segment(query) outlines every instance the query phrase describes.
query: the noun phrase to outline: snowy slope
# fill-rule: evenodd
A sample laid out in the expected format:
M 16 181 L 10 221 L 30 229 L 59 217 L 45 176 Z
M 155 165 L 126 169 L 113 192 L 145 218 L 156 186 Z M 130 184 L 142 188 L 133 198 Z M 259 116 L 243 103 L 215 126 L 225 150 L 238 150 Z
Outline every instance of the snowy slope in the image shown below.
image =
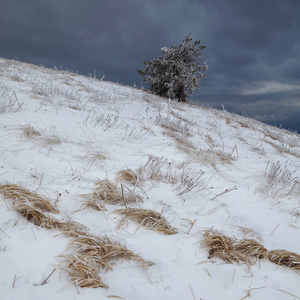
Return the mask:
M 60 209 L 56 218 L 63 220 L 70 219 L 86 226 L 91 234 L 109 238 L 120 243 L 147 261 L 153 262 L 153 266 L 142 266 L 138 262 L 119 259 L 115 261 L 111 270 L 99 269 L 99 276 L 108 288 L 76 288 L 65 270 L 61 268 L 61 255 L 65 254 L 72 238 L 59 231 L 42 228 L 27 220 L 14 210 L 14 203 L 0 194 L 0 300 L 17 299 L 128 299 L 203 299 L 300 299 L 299 271 L 263 259 L 250 266 L 244 263 L 227 263 L 217 257 L 209 258 L 208 248 L 202 244 L 204 230 L 211 229 L 238 240 L 245 238 L 256 240 L 269 250 L 282 249 L 300 254 L 300 182 L 300 136 L 295 134 L 226 112 L 166 100 L 140 90 L 69 73 L 0 58 L 0 185 L 15 184 L 51 199 Z M 148 229 L 122 217 L 114 211 L 121 208 L 124 203 L 115 204 L 103 203 L 107 210 L 97 211 L 84 206 L 87 194 L 93 193 L 97 183 L 105 178 L 137 196 L 137 203 L 127 203 L 128 207 L 150 209 L 162 214 L 179 233 L 166 235 Z M 130 169 L 141 177 L 135 185 L 118 179 L 118 171 Z

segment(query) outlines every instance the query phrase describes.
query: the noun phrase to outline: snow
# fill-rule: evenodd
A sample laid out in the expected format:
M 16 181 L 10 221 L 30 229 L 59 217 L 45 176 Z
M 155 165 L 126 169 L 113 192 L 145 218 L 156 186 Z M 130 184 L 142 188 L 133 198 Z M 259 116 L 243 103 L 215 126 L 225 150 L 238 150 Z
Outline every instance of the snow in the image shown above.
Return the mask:
M 244 264 L 229 264 L 217 258 L 208 259 L 208 249 L 201 244 L 204 229 L 215 229 L 230 237 L 256 239 L 269 250 L 282 249 L 300 254 L 300 185 L 300 135 L 265 125 L 256 121 L 222 111 L 166 100 L 137 89 L 82 76 L 65 71 L 54 70 L 0 58 L 0 184 L 18 184 L 56 201 L 60 211 L 59 218 L 69 218 L 88 227 L 91 233 L 101 237 L 105 235 L 155 264 L 145 268 L 132 261 L 117 260 L 110 271 L 99 270 L 99 276 L 108 288 L 76 288 L 65 271 L 60 268 L 61 257 L 66 250 L 71 238 L 58 231 L 41 228 L 26 220 L 13 210 L 11 202 L 0 196 L 0 281 L 1 299 L 64 299 L 201 299 L 296 299 L 300 297 L 299 272 L 284 266 L 279 266 L 265 259 L 249 267 Z M 173 235 L 162 235 L 129 221 L 119 226 L 121 216 L 113 212 L 121 206 L 105 204 L 106 212 L 83 208 L 84 194 L 92 193 L 98 180 L 108 179 L 116 183 L 116 172 L 130 168 L 135 171 L 144 166 L 145 178 L 156 164 L 161 180 L 148 179 L 139 186 L 123 185 L 143 197 L 140 207 L 161 213 L 179 232 Z M 181 187 L 184 176 L 189 176 L 195 185 Z M 270 167 L 277 164 L 279 171 L 270 175 Z M 200 179 L 196 180 L 198 172 L 204 172 Z M 281 178 L 280 170 L 288 170 Z M 179 181 L 171 183 L 171 176 Z

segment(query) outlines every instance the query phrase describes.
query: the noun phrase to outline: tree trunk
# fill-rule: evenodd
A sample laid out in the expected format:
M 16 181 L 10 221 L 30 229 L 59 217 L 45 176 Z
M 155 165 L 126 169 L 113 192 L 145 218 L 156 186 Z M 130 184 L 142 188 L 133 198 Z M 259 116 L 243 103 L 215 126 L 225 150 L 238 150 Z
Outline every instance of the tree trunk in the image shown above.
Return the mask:
M 180 86 L 179 95 L 179 100 L 183 102 L 187 102 L 186 101 L 184 94 L 184 86 Z

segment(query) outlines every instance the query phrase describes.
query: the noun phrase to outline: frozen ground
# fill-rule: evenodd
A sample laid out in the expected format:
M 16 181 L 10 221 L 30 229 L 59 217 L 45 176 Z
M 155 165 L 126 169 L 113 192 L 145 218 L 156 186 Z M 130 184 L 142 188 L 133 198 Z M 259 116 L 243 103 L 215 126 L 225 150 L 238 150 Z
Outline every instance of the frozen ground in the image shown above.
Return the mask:
M 99 276 L 108 288 L 77 288 L 61 266 L 61 255 L 65 254 L 71 238 L 58 231 L 41 228 L 28 221 L 14 210 L 14 203 L 0 195 L 0 300 L 31 299 L 59 300 L 88 299 L 152 299 L 160 300 L 173 299 L 209 300 L 222 299 L 300 299 L 299 271 L 263 259 L 251 266 L 244 263 L 227 263 L 217 257 L 209 258 L 209 250 L 202 243 L 204 230 L 213 229 L 227 236 L 238 239 L 248 238 L 256 240 L 269 250 L 282 249 L 300 254 L 300 135 L 263 124 L 237 115 L 189 104 L 182 104 L 157 97 L 140 90 L 73 74 L 0 58 L 0 185 L 16 184 L 51 199 L 59 208 L 58 218 L 69 218 L 88 227 L 90 233 L 102 237 L 107 236 L 155 264 L 147 267 L 133 261 L 116 260 L 109 272 L 99 268 Z M 125 203 L 115 205 L 104 203 L 106 210 L 98 211 L 84 207 L 85 194 L 92 194 L 97 183 L 105 178 L 140 197 L 141 201 L 127 206 L 154 210 L 162 214 L 170 225 L 178 229 L 178 234 L 166 235 L 145 228 L 129 220 L 121 222 L 122 217 L 114 212 Z M 136 184 L 117 180 L 117 172 L 129 169 L 142 177 Z

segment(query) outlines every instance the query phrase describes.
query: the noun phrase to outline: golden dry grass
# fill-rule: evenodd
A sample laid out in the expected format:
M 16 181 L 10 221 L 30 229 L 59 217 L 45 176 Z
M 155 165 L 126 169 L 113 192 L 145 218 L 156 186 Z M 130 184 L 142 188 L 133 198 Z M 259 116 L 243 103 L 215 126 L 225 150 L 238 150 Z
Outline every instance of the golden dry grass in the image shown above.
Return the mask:
M 202 242 L 204 246 L 209 248 L 209 258 L 216 257 L 220 258 L 225 261 L 231 263 L 235 262 L 238 263 L 242 258 L 240 254 L 235 252 L 234 245 L 234 241 L 233 239 L 219 233 L 215 231 L 206 230 L 205 232 L 204 230 L 204 237 Z
M 100 181 L 96 183 L 96 186 L 93 193 L 89 195 L 85 195 L 89 200 L 94 202 L 95 201 L 100 200 L 106 203 L 114 205 L 124 205 L 137 202 L 141 200 L 140 196 L 136 195 L 132 192 L 125 191 L 118 187 L 116 184 L 109 180 L 105 179 Z
M 65 235 L 70 236 L 71 240 L 68 249 L 69 253 L 62 255 L 63 259 L 59 267 L 68 273 L 73 283 L 82 288 L 95 288 L 99 287 L 104 288 L 108 287 L 102 281 L 98 274 L 100 269 L 108 270 L 112 270 L 113 262 L 118 259 L 127 260 L 134 260 L 139 262 L 145 267 L 153 264 L 144 260 L 143 258 L 129 250 L 124 246 L 117 242 L 113 242 L 107 237 L 102 238 L 89 234 L 86 226 L 71 220 L 61 221 L 51 216 L 49 213 L 59 213 L 58 208 L 50 203 L 50 200 L 19 185 L 8 184 L 0 186 L 0 191 L 5 199 L 11 200 L 14 209 L 29 221 L 38 226 L 48 229 L 55 229 L 60 231 Z
M 86 197 L 89 198 L 85 201 L 84 201 L 82 209 L 90 208 L 97 211 L 105 211 L 107 210 L 103 203 L 99 202 L 99 199 L 90 195 Z
M 267 253 L 268 250 L 262 245 L 258 242 L 252 239 L 243 239 L 239 241 L 238 241 L 236 245 L 235 246 L 236 251 L 246 256 L 246 257 L 250 257 L 256 259 L 262 259 L 266 257 Z
M 283 265 L 296 270 L 300 270 L 300 255 L 295 253 L 284 250 L 270 250 L 272 251 L 268 251 L 267 256 L 268 259 L 272 262 L 278 265 Z
M 116 213 L 124 215 L 127 218 L 139 224 L 139 227 L 142 226 L 148 229 L 156 231 L 162 234 L 169 235 L 175 234 L 178 232 L 176 228 L 172 227 L 167 221 L 161 214 L 154 211 L 147 209 L 131 208 L 128 208 L 124 209 L 120 209 L 113 211 Z
M 216 231 L 210 230 L 206 230 L 204 233 L 203 245 L 209 248 L 209 258 L 216 257 L 220 258 L 225 261 L 229 263 L 238 263 L 241 261 L 245 263 L 249 266 L 254 264 L 257 260 L 266 257 L 267 249 L 260 244 L 256 241 L 251 239 L 247 239 L 237 240 L 226 236 Z
M 91 235 L 83 235 L 73 239 L 71 247 L 76 246 L 76 252 L 90 257 L 94 259 L 97 263 L 99 265 L 106 270 L 111 270 L 111 266 L 115 259 L 131 260 L 135 260 L 140 262 L 146 265 L 149 265 L 149 263 L 143 260 L 140 256 L 135 254 L 124 246 L 117 242 L 112 241 L 107 237 L 101 238 L 97 236 Z
M 63 222 L 52 218 L 51 219 L 53 227 L 49 229 L 55 229 L 60 231 L 64 234 L 72 237 L 76 237 L 81 235 L 85 235 L 89 231 L 88 227 L 82 224 L 69 219 L 68 220 Z
M 144 266 L 149 266 L 153 264 L 146 261 L 119 243 L 111 241 L 108 237 L 101 238 L 96 236 L 95 235 L 84 235 L 78 236 L 72 240 L 69 246 L 70 253 L 62 256 L 63 260 L 61 263 L 60 268 L 66 271 L 69 275 L 73 283 L 74 283 L 80 287 L 95 288 L 100 287 L 105 288 L 107 287 L 102 281 L 99 276 L 100 269 L 106 270 L 112 270 L 112 266 L 115 260 L 119 259 L 126 260 L 135 260 L 139 262 Z
M 209 258 L 216 257 L 220 258 L 227 262 L 232 263 L 238 263 L 241 261 L 245 262 L 248 266 L 253 264 L 257 262 L 257 260 L 266 258 L 270 261 L 278 265 L 282 265 L 298 271 L 300 268 L 300 255 L 295 253 L 284 250 L 272 250 L 268 251 L 265 247 L 256 241 L 251 239 L 247 239 L 237 240 L 223 235 L 216 231 L 210 230 L 206 230 L 204 233 L 203 245 L 209 248 Z
M 52 204 L 49 199 L 41 195 L 31 191 L 24 187 L 18 185 L 12 184 L 8 184 L 4 185 L 0 185 L 0 193 L 2 193 L 4 198 L 11 201 L 13 206 L 13 209 L 25 218 L 30 222 L 34 224 L 43 228 L 50 229 L 55 229 L 59 230 L 63 232 L 73 233 L 69 235 L 81 234 L 82 232 L 86 232 L 87 228 L 83 225 L 70 220 L 65 221 L 61 221 L 48 214 L 51 213 L 58 214 L 59 210 L 57 206 Z
M 72 283 L 73 283 L 82 288 L 97 288 L 99 287 L 104 288 L 108 287 L 101 281 L 99 274 L 98 276 L 99 269 L 96 263 L 93 259 L 90 259 L 81 255 L 72 254 L 64 255 L 64 261 L 61 263 L 60 268 L 68 273 L 71 279 Z
M 140 184 L 143 180 L 143 178 L 134 171 L 131 169 L 127 169 L 125 170 L 121 170 L 117 172 L 116 180 L 119 181 L 124 181 L 133 185 L 135 185 Z
M 12 201 L 13 205 L 22 210 L 22 205 L 27 206 L 34 210 L 39 210 L 43 212 L 59 213 L 57 206 L 51 204 L 50 200 L 44 196 L 40 195 L 35 192 L 33 192 L 24 187 L 14 184 L 6 184 L 4 185 L 0 185 L 0 193 L 2 193 L 4 198 Z

